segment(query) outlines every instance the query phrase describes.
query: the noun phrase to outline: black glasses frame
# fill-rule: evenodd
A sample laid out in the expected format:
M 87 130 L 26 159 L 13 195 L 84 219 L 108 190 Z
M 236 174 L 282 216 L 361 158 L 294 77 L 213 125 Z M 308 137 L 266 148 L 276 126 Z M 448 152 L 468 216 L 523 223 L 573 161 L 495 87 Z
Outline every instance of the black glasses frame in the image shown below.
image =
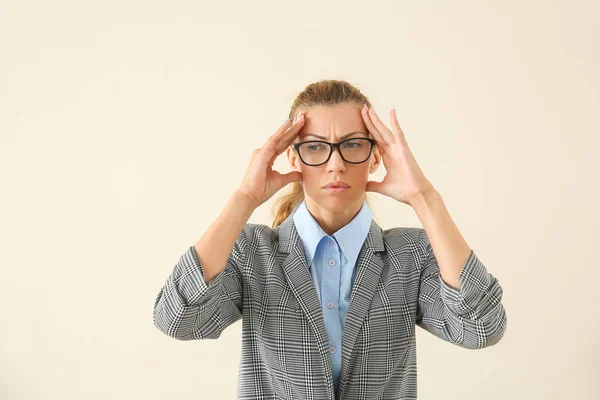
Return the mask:
M 337 148 L 340 155 L 343 160 L 348 163 L 353 164 L 360 164 L 366 162 L 369 158 L 372 152 L 374 144 L 376 146 L 376 140 L 369 138 L 357 137 L 349 138 L 342 141 L 336 143 L 332 143 L 324 141 L 318 140 L 314 140 L 296 143 L 293 146 L 300 158 L 303 163 L 310 166 L 317 166 L 322 165 L 328 162 L 333 152 L 334 148 Z M 346 142 L 359 139 L 365 140 L 371 143 L 369 153 L 364 161 L 358 162 L 352 162 L 345 159 L 340 149 L 340 145 Z M 300 146 L 307 143 L 323 143 L 329 145 L 330 149 L 329 154 L 325 161 L 321 163 L 317 164 L 309 164 L 303 160 L 299 150 Z

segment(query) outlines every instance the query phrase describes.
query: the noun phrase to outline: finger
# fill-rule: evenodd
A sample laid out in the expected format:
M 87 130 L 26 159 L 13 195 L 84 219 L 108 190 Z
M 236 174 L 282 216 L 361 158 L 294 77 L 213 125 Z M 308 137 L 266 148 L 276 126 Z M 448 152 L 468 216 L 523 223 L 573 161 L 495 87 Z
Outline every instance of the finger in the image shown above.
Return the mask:
M 266 142 L 264 143 L 268 143 L 273 138 L 281 135 L 287 131 L 290 127 L 291 126 L 291 122 L 289 118 L 284 122 L 284 124 L 280 126 L 277 130 L 268 137 Z
M 382 183 L 380 182 L 373 181 L 369 181 L 367 182 L 366 191 L 371 192 L 383 193 L 382 192 Z
M 398 121 L 397 116 L 396 110 L 394 107 L 390 112 L 390 118 L 392 122 L 392 129 L 396 135 L 397 138 L 401 141 L 405 143 L 406 143 L 406 139 L 404 133 L 401 128 Z
M 382 122 L 377 115 L 373 107 L 369 108 L 369 115 L 374 124 L 377 129 L 385 139 L 387 143 L 392 144 L 396 143 L 396 138 L 394 137 L 393 132 L 388 129 Z
M 282 125 L 271 135 L 269 137 L 266 141 L 270 140 L 273 137 L 279 136 L 284 133 L 293 125 L 293 121 L 288 117 Z
M 292 120 L 289 117 L 285 122 L 276 132 L 275 132 L 271 135 L 270 135 L 268 140 L 270 140 L 278 137 L 286 133 L 295 126 L 298 115 Z
M 285 121 L 279 129 L 279 130 L 284 131 L 288 129 L 293 123 L 292 119 L 289 117 L 288 116 L 285 120 Z
M 277 155 L 281 154 L 287 147 L 291 145 L 296 138 L 304 124 L 305 120 L 305 116 L 297 120 L 290 128 L 281 134 L 273 136 L 269 144 L 274 150 Z
M 374 125 L 368 113 L 368 108 L 365 104 L 361 110 L 361 114 L 364 122 L 368 130 L 373 136 L 382 148 L 388 144 L 385 139 L 377 129 Z
M 269 168 L 273 165 L 275 161 L 293 142 L 296 138 L 302 126 L 303 121 L 297 121 L 289 130 L 279 136 L 279 138 L 275 137 L 265 145 L 265 149 L 268 151 L 271 156 L 269 164 Z
M 283 187 L 293 182 L 299 182 L 303 180 L 301 172 L 297 171 L 293 171 L 285 174 L 282 174 L 278 172 L 276 173 L 279 175 L 280 183 L 282 184 L 281 187 Z

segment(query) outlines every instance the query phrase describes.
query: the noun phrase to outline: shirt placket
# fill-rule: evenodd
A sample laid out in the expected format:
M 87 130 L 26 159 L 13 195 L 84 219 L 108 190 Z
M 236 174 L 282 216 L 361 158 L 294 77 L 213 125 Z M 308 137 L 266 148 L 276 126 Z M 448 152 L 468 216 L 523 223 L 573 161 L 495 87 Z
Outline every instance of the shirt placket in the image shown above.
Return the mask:
M 322 294 L 322 307 L 325 318 L 326 327 L 328 332 L 330 346 L 329 349 L 332 360 L 332 364 L 335 370 L 339 369 L 341 362 L 341 330 L 339 312 L 341 268 L 341 261 L 339 251 L 334 239 L 325 237 L 323 243 L 323 248 L 322 283 L 323 287 Z

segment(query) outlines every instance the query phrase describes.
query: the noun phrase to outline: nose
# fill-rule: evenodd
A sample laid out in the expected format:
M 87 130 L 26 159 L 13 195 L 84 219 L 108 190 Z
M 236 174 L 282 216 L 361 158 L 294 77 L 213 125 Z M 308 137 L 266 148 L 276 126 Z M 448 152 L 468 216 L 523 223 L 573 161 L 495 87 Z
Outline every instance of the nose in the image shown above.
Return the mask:
M 339 152 L 339 148 L 334 148 L 334 149 L 326 165 L 328 171 L 345 171 L 346 167 L 346 163 L 345 162 L 342 158 L 340 153 Z

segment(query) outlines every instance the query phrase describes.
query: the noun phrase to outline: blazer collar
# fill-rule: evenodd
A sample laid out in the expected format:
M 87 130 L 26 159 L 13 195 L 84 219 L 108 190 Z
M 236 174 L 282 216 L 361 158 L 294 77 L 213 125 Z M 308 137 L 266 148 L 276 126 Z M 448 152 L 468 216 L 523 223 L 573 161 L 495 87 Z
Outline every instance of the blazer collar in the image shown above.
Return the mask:
M 325 371 L 325 378 L 329 389 L 328 398 L 335 399 L 328 336 L 325 325 L 320 302 L 312 277 L 309 271 L 302 242 L 294 224 L 293 215 L 299 207 L 297 205 L 287 218 L 279 226 L 279 241 L 278 248 L 279 252 L 288 254 L 282 264 L 282 268 L 292 292 L 296 297 L 301 309 L 312 328 L 314 332 Z M 352 350 L 364 320 L 368 312 L 384 267 L 383 261 L 379 253 L 385 250 L 383 238 L 383 231 L 373 218 L 367 236 L 359 253 L 356 263 L 356 276 L 352 289 L 346 321 L 342 339 L 342 365 L 339 392 L 343 395 L 352 360 Z

